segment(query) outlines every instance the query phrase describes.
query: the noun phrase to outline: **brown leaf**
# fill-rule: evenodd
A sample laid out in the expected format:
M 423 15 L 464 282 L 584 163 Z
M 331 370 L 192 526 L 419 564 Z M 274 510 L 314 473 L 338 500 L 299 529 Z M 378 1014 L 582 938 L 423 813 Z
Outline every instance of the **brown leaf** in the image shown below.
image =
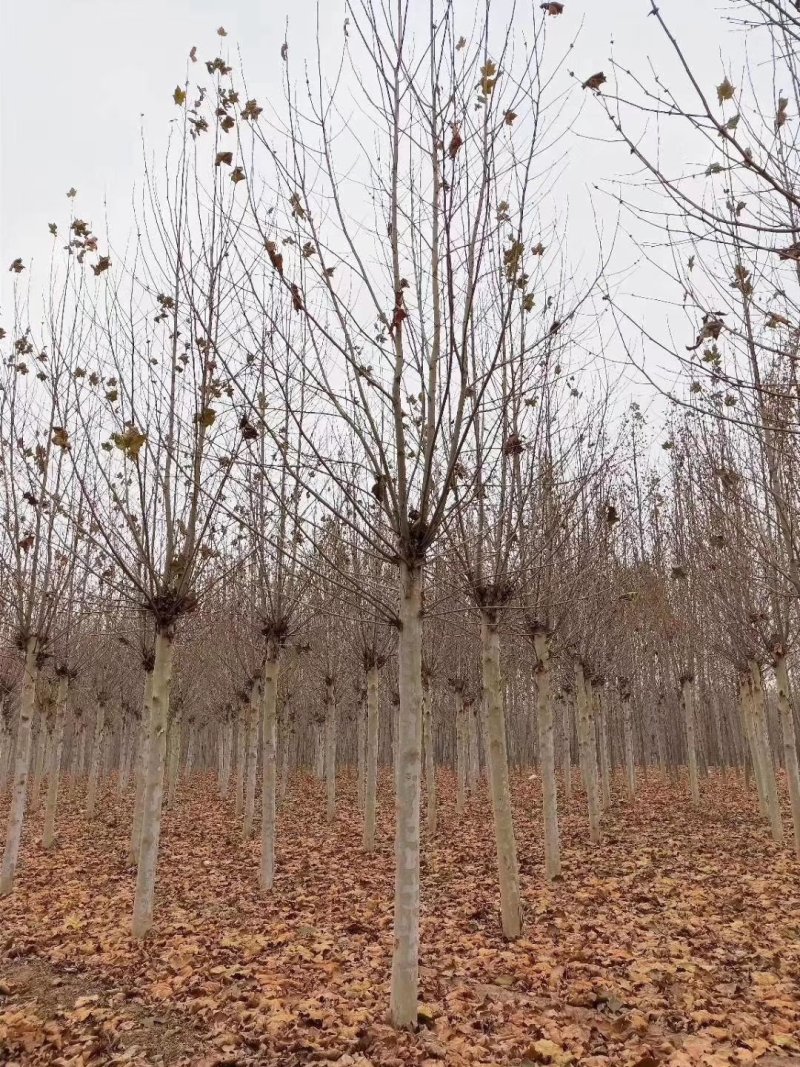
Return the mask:
M 555 0 L 550 0 L 547 2 L 540 4 L 541 9 L 545 11 L 550 16 L 556 16 L 562 14 L 564 9 L 564 4 Z
M 9 268 L 9 272 L 20 273 L 25 269 L 21 256 L 13 260 Z
M 600 92 L 600 87 L 606 82 L 606 78 L 603 72 L 599 72 L 594 74 L 582 83 L 582 89 L 590 89 L 596 92 Z

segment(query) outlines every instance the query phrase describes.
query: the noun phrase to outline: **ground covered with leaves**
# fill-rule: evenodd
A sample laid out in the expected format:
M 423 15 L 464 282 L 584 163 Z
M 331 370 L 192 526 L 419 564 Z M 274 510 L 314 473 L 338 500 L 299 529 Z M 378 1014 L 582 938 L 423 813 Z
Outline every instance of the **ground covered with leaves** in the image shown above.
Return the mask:
M 386 1023 L 391 947 L 393 869 L 390 779 L 382 780 L 379 846 L 373 857 L 363 855 L 352 784 L 341 783 L 337 823 L 325 825 L 323 788 L 311 779 L 297 779 L 279 815 L 278 875 L 274 892 L 263 896 L 257 886 L 258 843 L 243 843 L 230 803 L 219 800 L 211 776 L 183 783 L 175 809 L 164 814 L 155 929 L 142 944 L 128 935 L 135 873 L 126 856 L 131 803 L 109 791 L 98 819 L 88 825 L 77 797 L 64 802 L 57 850 L 41 849 L 41 813 L 29 818 L 14 894 L 0 902 L 0 1063 L 24 1065 L 296 1065 L 320 1063 L 366 1066 L 573 1064 L 588 1067 L 800 1064 L 800 869 L 790 850 L 772 845 L 752 793 L 734 778 L 705 780 L 703 806 L 694 812 L 678 784 L 650 775 L 634 806 L 618 801 L 606 815 L 602 845 L 589 846 L 582 794 L 576 790 L 562 822 L 563 879 L 549 886 L 542 877 L 541 804 L 537 780 L 515 780 L 515 812 L 526 916 L 526 936 L 510 945 L 500 937 L 491 817 L 486 795 L 478 798 L 461 820 L 454 813 L 454 780 L 441 774 L 439 833 L 424 841 L 420 1027 L 416 1033 L 397 1033 Z M 0 801 L 2 825 L 7 815 L 7 798 Z

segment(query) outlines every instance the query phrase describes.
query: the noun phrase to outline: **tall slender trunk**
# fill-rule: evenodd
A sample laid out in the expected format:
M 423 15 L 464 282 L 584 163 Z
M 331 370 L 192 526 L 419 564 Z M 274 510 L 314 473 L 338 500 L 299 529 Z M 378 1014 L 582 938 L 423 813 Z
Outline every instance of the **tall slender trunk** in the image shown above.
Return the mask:
M 754 659 L 750 664 L 752 687 L 753 733 L 761 760 L 767 816 L 770 826 L 773 840 L 777 843 L 783 843 L 783 831 L 777 786 L 768 734 L 761 667 Z
M 464 812 L 466 799 L 468 770 L 467 763 L 468 757 L 466 731 L 466 713 L 462 694 L 457 694 L 456 721 L 456 767 L 457 779 L 456 812 L 459 816 Z
M 800 770 L 798 766 L 797 748 L 793 712 L 790 699 L 790 689 L 785 654 L 780 654 L 775 657 L 774 668 L 778 691 L 778 708 L 781 726 L 784 762 L 788 785 L 792 817 L 795 854 L 800 858 Z
M 334 821 L 336 813 L 336 746 L 337 712 L 335 686 L 335 680 L 329 676 L 326 680 L 324 733 L 324 768 L 326 791 L 326 818 L 329 823 Z
M 396 753 L 396 800 L 394 934 L 390 1004 L 392 1021 L 399 1027 L 413 1026 L 417 1023 L 420 897 L 420 820 L 422 666 L 422 567 L 401 562 L 399 580 L 399 612 L 401 625 L 398 647 L 399 705 Z
M 744 761 L 745 787 L 750 789 L 750 774 L 752 769 L 755 778 L 760 815 L 766 820 L 768 816 L 761 757 L 754 733 L 753 718 L 753 705 L 752 680 L 748 673 L 743 673 L 740 679 L 740 702 L 744 733 L 746 741 Z
M 561 705 L 562 736 L 563 741 L 562 750 L 562 773 L 564 784 L 564 799 L 567 804 L 571 801 L 572 791 L 572 757 L 571 746 L 573 705 L 571 696 L 567 693 L 563 697 Z
M 33 745 L 33 768 L 30 792 L 30 807 L 31 813 L 38 811 L 39 806 L 42 780 L 47 747 L 48 731 L 47 724 L 43 715 L 39 720 L 38 727 Z
M 168 808 L 173 808 L 175 801 L 180 769 L 180 760 L 182 741 L 182 713 L 178 710 L 172 717 L 168 731 L 167 793 L 166 804 Z
M 244 809 L 244 790 L 246 770 L 246 733 L 247 705 L 241 703 L 236 714 L 235 737 L 236 758 L 235 775 L 235 815 L 238 821 L 242 816 Z
M 260 886 L 263 891 L 268 891 L 273 887 L 275 866 L 276 810 L 277 713 L 277 692 L 279 669 L 279 649 L 271 643 L 268 648 L 263 671 L 262 700 L 263 722 L 263 764 Z
M 38 639 L 32 635 L 27 641 L 15 751 L 12 791 L 2 863 L 0 867 L 0 897 L 12 892 L 19 851 L 25 810 L 28 772 L 30 762 L 32 729 L 35 710 L 36 688 L 39 669 L 38 664 Z
M 140 740 L 136 774 L 135 794 L 130 844 L 130 852 L 131 862 L 136 863 L 139 854 L 144 796 L 148 765 L 151 739 L 152 705 L 152 692 L 153 678 L 152 669 L 147 669 L 145 678 L 142 714 L 140 726 Z
M 587 691 L 587 684 L 583 666 L 578 662 L 575 667 L 579 753 L 582 775 L 587 798 L 590 838 L 593 843 L 597 843 L 601 840 L 600 823 L 600 811 L 595 733 L 590 704 L 592 699 Z
M 427 828 L 431 835 L 435 835 L 437 828 L 437 803 L 433 738 L 433 720 L 430 688 L 423 683 L 423 746 L 426 798 L 426 816 Z
M 549 642 L 546 634 L 537 632 L 534 636 L 534 646 L 538 662 L 536 666 L 538 731 L 543 803 L 545 871 L 548 879 L 559 877 L 561 872 L 555 765 L 554 721 Z
M 500 667 L 500 637 L 496 618 L 482 612 L 481 627 L 482 667 L 487 741 L 487 768 L 492 801 L 501 902 L 502 933 L 508 938 L 517 938 L 522 932 L 522 913 L 519 877 L 512 813 L 502 686 Z
M 366 703 L 364 697 L 359 697 L 356 713 L 357 717 L 357 735 L 356 739 L 357 749 L 357 803 L 359 811 L 363 817 L 365 798 L 366 770 Z
M 468 789 L 471 797 L 476 793 L 480 776 L 480 766 L 478 740 L 478 730 L 476 718 L 477 714 L 477 709 L 473 700 L 467 700 L 465 704 L 467 735 L 467 743 Z
M 372 665 L 367 672 L 366 693 L 367 720 L 366 731 L 364 820 L 363 829 L 363 847 L 366 852 L 374 851 L 375 843 L 377 794 L 379 703 L 379 670 L 377 665 Z
M 94 817 L 98 791 L 105 732 L 106 710 L 104 702 L 99 702 L 96 711 L 91 760 L 86 799 L 86 814 L 90 819 Z
M 144 936 L 152 925 L 155 882 L 161 822 L 166 750 L 166 738 L 169 709 L 173 651 L 173 635 L 170 630 L 158 629 L 155 638 L 155 657 L 152 679 L 150 742 L 142 811 L 142 822 L 132 925 L 133 936 L 139 938 Z
M 67 675 L 61 673 L 58 680 L 55 715 L 51 753 L 43 835 L 43 845 L 47 850 L 55 844 L 55 828 L 60 774 L 64 743 L 64 733 L 69 680 Z
M 246 746 L 245 797 L 243 833 L 245 841 L 249 840 L 252 836 L 255 816 L 255 804 L 258 752 L 258 727 L 260 696 L 260 678 L 252 682 L 247 714 Z
M 625 768 L 626 772 L 626 790 L 628 799 L 631 803 L 635 800 L 636 786 L 636 778 L 631 704 L 630 694 L 623 694 L 622 699 Z
M 694 709 L 693 676 L 684 673 L 681 678 L 680 702 L 685 725 L 690 794 L 693 804 L 699 804 L 700 798 L 696 738 L 696 723 Z
M 601 797 L 603 810 L 607 810 L 611 804 L 611 764 L 609 746 L 608 716 L 609 712 L 602 685 L 598 684 L 591 687 L 595 718 L 597 725 L 600 762 Z

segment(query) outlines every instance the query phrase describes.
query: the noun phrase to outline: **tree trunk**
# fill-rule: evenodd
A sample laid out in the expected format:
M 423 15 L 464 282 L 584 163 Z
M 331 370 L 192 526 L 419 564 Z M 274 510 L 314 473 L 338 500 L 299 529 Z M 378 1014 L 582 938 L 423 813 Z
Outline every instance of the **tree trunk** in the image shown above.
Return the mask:
M 375 850 L 377 792 L 379 705 L 379 671 L 377 666 L 372 666 L 367 673 L 367 688 L 366 705 L 367 709 L 365 766 L 365 787 L 363 837 L 363 848 L 368 853 Z
M 753 732 L 761 764 L 767 817 L 770 824 L 771 832 L 774 841 L 779 844 L 783 842 L 783 833 L 778 793 L 767 728 L 761 668 L 757 661 L 751 661 L 750 666 L 753 685 L 752 690 Z
M 268 891 L 273 887 L 275 864 L 276 810 L 277 709 L 277 692 L 279 669 L 279 651 L 277 647 L 269 647 L 264 665 L 262 702 L 263 716 L 263 764 L 260 886 L 263 891 Z
M 789 681 L 785 655 L 776 656 L 774 667 L 778 690 L 778 707 L 781 724 L 783 751 L 792 815 L 795 854 L 800 858 L 800 770 L 798 766 L 797 748 L 793 712 L 790 699 Z
M 155 640 L 155 659 L 152 678 L 150 741 L 142 810 L 141 832 L 132 926 L 133 937 L 142 938 L 152 926 L 155 882 L 162 810 L 166 748 L 166 739 L 172 671 L 173 639 L 171 632 L 158 629 Z
M 481 623 L 482 667 L 487 741 L 487 768 L 492 801 L 501 902 L 502 929 L 506 938 L 517 938 L 522 932 L 522 914 L 519 878 L 512 814 L 502 687 L 500 668 L 500 640 L 497 620 L 483 613 Z
M 328 823 L 332 823 L 335 819 L 336 811 L 336 781 L 337 711 L 334 679 L 327 679 L 326 684 L 324 734 L 324 770 L 326 790 L 326 818 Z
M 0 897 L 9 894 L 12 890 L 19 852 L 25 809 L 28 773 L 31 751 L 32 726 L 35 711 L 36 689 L 38 674 L 38 641 L 35 636 L 27 639 L 24 673 L 22 684 L 19 720 L 17 728 L 11 801 L 9 812 L 5 844 L 0 872 Z
M 457 781 L 456 812 L 459 816 L 464 813 L 466 798 L 468 770 L 467 764 L 468 760 L 466 729 L 466 711 L 463 696 L 457 695 L 458 703 L 456 709 L 456 763 Z
M 543 803 L 545 872 L 548 879 L 558 878 L 561 874 L 555 764 L 554 723 L 550 666 L 550 652 L 548 638 L 544 633 L 535 633 L 534 646 L 538 662 L 536 667 L 538 732 Z
M 468 770 L 468 788 L 470 796 L 474 796 L 477 790 L 480 774 L 480 767 L 478 741 L 478 732 L 476 720 L 477 709 L 473 701 L 467 701 L 465 705 L 466 714 Z
M 572 703 L 570 697 L 566 696 L 563 700 L 561 708 L 561 715 L 563 742 L 562 751 L 562 773 L 564 784 L 564 795 L 565 805 L 570 803 L 572 792 L 572 767 L 571 744 L 571 729 Z
M 611 766 L 609 746 L 609 735 L 608 720 L 609 710 L 602 686 L 591 686 L 596 719 L 598 730 L 598 744 L 600 756 L 600 768 L 602 808 L 606 811 L 611 805 Z
M 698 770 L 696 740 L 696 726 L 694 708 L 693 679 L 684 675 L 681 679 L 681 707 L 685 724 L 690 794 L 693 804 L 700 804 L 700 792 Z
M 600 810 L 595 736 L 590 704 L 591 697 L 587 690 L 587 685 L 583 665 L 577 662 L 575 667 L 579 753 L 582 775 L 587 798 L 590 836 L 591 843 L 599 843 L 601 838 L 600 825 Z
M 629 696 L 623 696 L 622 701 L 625 764 L 626 776 L 626 791 L 629 802 L 635 801 L 636 785 L 636 778 L 634 748 L 631 701 Z
M 426 815 L 427 829 L 431 835 L 435 835 L 437 827 L 437 803 L 433 741 L 433 729 L 431 699 L 430 688 L 423 684 L 423 744 L 426 796 Z
M 247 706 L 240 704 L 236 715 L 235 742 L 236 751 L 235 756 L 235 816 L 237 820 L 242 817 L 244 809 L 244 794 L 246 770 L 246 732 Z
M 396 823 L 395 846 L 394 942 L 390 1000 L 392 1022 L 399 1027 L 413 1027 L 417 1023 L 420 896 L 420 817 L 422 662 L 422 569 L 420 564 L 411 566 L 401 561 L 399 581 L 399 612 L 401 625 L 398 648 L 399 705 L 396 759 Z
M 152 689 L 153 679 L 152 670 L 147 670 L 145 680 L 142 715 L 140 730 L 140 741 L 136 775 L 134 806 L 130 843 L 130 852 L 131 862 L 136 863 L 139 853 L 141 832 L 143 801 L 148 768 L 151 737 L 152 705 Z
M 64 734 L 69 678 L 65 675 L 59 675 L 55 715 L 45 813 L 45 819 L 42 842 L 45 849 L 53 847 L 55 840 L 55 829 L 60 773 L 64 743 Z
M 89 777 L 87 786 L 86 805 L 86 814 L 90 819 L 94 817 L 99 783 L 105 726 L 105 717 L 106 711 L 104 703 L 99 703 L 96 712 Z
M 247 710 L 245 792 L 243 835 L 245 841 L 250 840 L 253 832 L 255 813 L 255 804 L 258 752 L 258 728 L 260 693 L 260 680 L 253 680 L 251 687 L 251 694 Z

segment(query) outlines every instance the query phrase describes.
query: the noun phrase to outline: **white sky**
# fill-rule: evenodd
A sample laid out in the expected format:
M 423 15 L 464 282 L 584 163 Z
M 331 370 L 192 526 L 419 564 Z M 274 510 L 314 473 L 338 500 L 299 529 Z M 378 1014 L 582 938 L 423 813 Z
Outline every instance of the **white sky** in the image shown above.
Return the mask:
M 131 193 L 140 176 L 142 159 L 140 132 L 143 126 L 150 149 L 158 147 L 177 112 L 171 98 L 175 85 L 184 82 L 188 50 L 196 44 L 200 60 L 228 51 L 235 66 L 237 45 L 252 94 L 261 99 L 281 93 L 280 47 L 287 35 L 296 72 L 303 53 L 314 63 L 317 0 L 33 0 L 6 0 L 0 7 L 0 322 L 7 322 L 12 279 L 7 266 L 18 255 L 27 263 L 32 291 L 43 288 L 52 241 L 46 225 L 55 220 L 63 233 L 70 206 L 65 194 L 72 185 L 79 190 L 74 209 L 102 235 L 105 202 L 116 243 L 122 243 L 128 223 Z M 650 0 L 565 0 L 565 14 L 548 22 L 549 43 L 561 50 L 582 26 L 575 51 L 560 76 L 566 84 L 568 68 L 585 77 L 603 68 L 608 75 L 611 50 L 620 64 L 646 73 L 648 60 L 669 77 L 676 66 L 655 19 L 647 17 Z M 610 134 L 586 95 L 572 143 L 566 173 L 555 195 L 570 207 L 568 260 L 575 263 L 596 256 L 595 224 L 588 192 L 592 184 L 612 181 L 630 170 L 631 160 L 624 148 L 602 144 L 593 138 Z M 661 10 L 699 68 L 707 70 L 710 91 L 724 73 L 723 56 L 736 71 L 743 61 L 743 37 L 725 29 L 720 13 L 732 6 L 724 0 L 661 0 Z M 340 47 L 345 10 L 343 0 L 320 0 L 323 45 L 334 52 Z M 618 267 L 627 268 L 636 261 L 635 241 L 620 241 Z M 679 169 L 687 163 L 687 144 L 667 144 L 666 153 Z M 601 226 L 610 233 L 617 215 L 609 203 L 600 198 Z M 472 22 L 473 0 L 454 0 L 457 14 L 463 9 L 466 30 Z M 429 0 L 414 0 L 424 21 Z M 221 24 L 229 33 L 222 45 L 215 31 Z M 498 7 L 508 7 L 511 0 L 496 0 Z

